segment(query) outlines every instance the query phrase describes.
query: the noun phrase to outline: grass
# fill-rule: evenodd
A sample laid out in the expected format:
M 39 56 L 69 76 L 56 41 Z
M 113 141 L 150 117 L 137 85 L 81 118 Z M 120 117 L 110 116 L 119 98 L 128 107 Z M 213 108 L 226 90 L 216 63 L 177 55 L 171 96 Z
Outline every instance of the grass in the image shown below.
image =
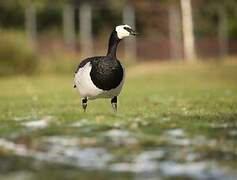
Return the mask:
M 236 134 L 237 130 L 237 63 L 231 62 L 213 63 L 189 65 L 177 64 L 161 64 L 152 63 L 142 64 L 129 68 L 124 88 L 121 95 L 119 96 L 118 113 L 114 115 L 109 100 L 101 100 L 89 101 L 87 113 L 83 113 L 80 103 L 80 97 L 76 90 L 72 88 L 73 83 L 71 74 L 67 75 L 62 75 L 50 74 L 31 77 L 23 76 L 15 76 L 0 79 L 0 137 L 8 139 L 13 139 L 15 142 L 27 144 L 31 149 L 41 137 L 60 136 L 86 137 L 94 139 L 96 142 L 92 146 L 100 146 L 104 147 L 115 155 L 118 162 L 127 157 L 132 157 L 137 153 L 156 148 L 163 148 L 172 149 L 170 154 L 164 157 L 164 161 L 171 160 L 177 162 L 190 162 L 185 158 L 188 154 L 186 151 L 199 154 L 200 156 L 196 161 L 214 161 L 219 165 L 232 170 L 237 168 Z M 138 142 L 135 146 L 128 145 L 120 146 L 116 146 L 101 135 L 112 129 L 119 129 L 130 132 L 135 136 Z M 185 132 L 185 137 L 195 143 L 187 147 L 181 144 L 178 145 L 166 139 L 164 134 L 175 129 L 180 129 Z M 35 131 L 26 131 L 22 123 L 33 120 L 43 119 L 47 116 L 53 117 L 50 125 L 45 128 L 39 129 Z M 84 171 L 76 173 L 74 177 L 91 177 Z M 82 126 L 76 128 L 70 126 L 71 124 L 86 121 Z M 51 174 L 52 179 L 60 176 L 61 172 L 54 169 L 55 174 Z M 204 138 L 207 143 L 197 145 L 200 140 L 200 136 Z M 109 173 L 102 174 L 101 179 L 110 177 Z M 118 179 L 122 177 L 131 178 L 130 175 L 118 175 Z M 47 172 L 45 168 L 37 177 L 42 177 L 43 172 Z M 12 156 L 7 154 L 8 159 L 11 163 Z M 215 144 L 211 144 L 214 140 Z

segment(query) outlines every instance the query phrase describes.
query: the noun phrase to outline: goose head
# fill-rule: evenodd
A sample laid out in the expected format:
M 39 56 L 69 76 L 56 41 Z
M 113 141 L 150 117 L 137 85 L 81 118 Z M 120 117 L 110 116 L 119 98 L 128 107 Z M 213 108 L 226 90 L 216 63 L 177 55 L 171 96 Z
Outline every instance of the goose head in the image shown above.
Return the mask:
M 134 35 L 134 36 L 138 34 L 128 25 L 119 25 L 115 27 L 115 30 L 117 34 L 117 37 L 120 39 L 122 39 L 129 36 L 130 35 Z

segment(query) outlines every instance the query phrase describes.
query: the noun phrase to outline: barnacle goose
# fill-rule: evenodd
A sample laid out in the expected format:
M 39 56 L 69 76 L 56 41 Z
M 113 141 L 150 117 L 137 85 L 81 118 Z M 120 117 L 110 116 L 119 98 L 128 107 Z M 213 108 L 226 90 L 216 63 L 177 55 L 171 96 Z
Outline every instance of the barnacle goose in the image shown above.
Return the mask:
M 122 39 L 131 35 L 136 35 L 136 33 L 130 26 L 126 25 L 120 25 L 115 27 L 110 36 L 109 41 L 108 47 L 108 51 L 106 56 L 100 56 L 90 57 L 83 60 L 79 65 L 75 72 L 74 81 L 74 88 L 77 88 L 82 98 L 82 106 L 85 112 L 86 111 L 87 105 L 87 101 L 92 99 L 101 98 L 110 98 L 112 107 L 115 112 L 117 111 L 117 98 L 122 88 L 124 81 L 125 76 L 125 72 L 123 67 L 120 62 L 116 56 L 117 47 L 119 43 Z

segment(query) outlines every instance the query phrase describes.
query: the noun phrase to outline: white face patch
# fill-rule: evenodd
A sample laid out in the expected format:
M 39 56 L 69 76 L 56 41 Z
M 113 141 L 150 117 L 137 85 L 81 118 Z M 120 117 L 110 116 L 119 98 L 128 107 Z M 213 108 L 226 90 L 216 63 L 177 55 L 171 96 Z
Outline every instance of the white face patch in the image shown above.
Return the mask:
M 132 28 L 130 26 L 126 25 L 118 25 L 120 26 L 116 26 L 115 30 L 116 30 L 118 38 L 121 39 L 122 39 L 129 36 L 130 34 L 126 29 L 125 31 L 124 27 Z

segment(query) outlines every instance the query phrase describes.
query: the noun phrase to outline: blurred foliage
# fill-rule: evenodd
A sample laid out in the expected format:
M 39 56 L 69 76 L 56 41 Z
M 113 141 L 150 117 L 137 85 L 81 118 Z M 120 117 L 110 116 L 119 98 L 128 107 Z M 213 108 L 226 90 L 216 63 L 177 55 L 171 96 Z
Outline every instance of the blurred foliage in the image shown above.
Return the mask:
M 63 50 L 58 49 L 58 51 L 57 52 L 53 52 L 50 54 L 41 56 L 41 60 L 38 65 L 38 72 L 42 74 L 71 74 L 73 78 L 74 72 L 75 71 L 82 58 L 79 56 L 73 53 L 63 51 Z
M 23 9 L 18 7 L 19 6 L 10 6 L 12 7 L 6 6 L 2 6 L 4 5 L 0 3 L 0 26 L 2 26 L 6 28 L 14 28 L 12 27 L 19 29 L 24 27 L 24 13 Z
M 31 44 L 32 43 L 26 42 L 26 38 L 21 34 L 17 32 L 13 31 L 0 31 L 0 75 L 24 74 L 30 74 L 34 73 L 37 69 L 38 61 L 39 63 L 39 58 L 35 50 Z
M 37 26 L 38 32 L 51 31 L 49 30 L 55 29 L 60 32 L 63 30 L 61 30 L 62 24 L 62 10 L 58 8 L 48 8 L 50 9 L 45 8 L 43 9 L 39 9 L 41 10 L 37 11 L 37 18 L 38 16 L 37 22 Z
M 194 19 L 195 25 L 195 30 L 197 34 L 201 36 L 204 35 L 213 36 L 213 34 L 217 33 L 217 28 L 219 19 L 219 15 L 220 11 L 224 11 L 226 13 L 228 21 L 228 27 L 229 37 L 233 39 L 237 39 L 237 14 L 236 7 L 237 9 L 237 4 L 236 0 L 230 0 L 226 1 L 218 0 L 193 0 Z
M 122 10 L 126 2 L 129 3 L 135 7 L 137 18 L 137 27 L 140 32 L 150 32 L 145 34 L 147 35 L 157 34 L 167 34 L 168 23 L 167 20 L 169 6 L 172 4 L 179 6 L 179 0 L 126 0 L 117 1 L 113 0 L 102 0 L 98 1 L 94 0 L 23 0 L 9 0 L 0 2 L 0 26 L 7 27 L 24 27 L 24 9 L 33 4 L 37 9 L 38 30 L 42 31 L 55 25 L 58 27 L 62 24 L 62 8 L 66 2 L 74 5 L 76 13 L 75 18 L 76 26 L 78 29 L 78 8 L 83 3 L 90 3 L 93 9 L 93 31 L 95 35 L 105 31 L 110 27 L 122 22 Z M 237 10 L 236 12 L 237 4 L 236 0 L 230 0 L 226 1 L 220 0 L 192 0 L 193 9 L 195 21 L 195 32 L 199 35 L 211 35 L 216 33 L 216 28 L 218 21 L 218 11 L 220 7 L 225 10 L 228 16 L 228 27 L 230 38 L 237 38 Z M 101 22 L 103 22 L 103 26 L 101 26 Z
M 54 7 L 56 7 L 65 4 L 63 3 L 71 2 L 71 0 L 8 0 L 6 1 L 0 2 L 3 6 L 8 7 L 17 7 L 15 6 L 19 7 L 24 8 L 28 6 L 33 5 L 37 7 L 38 8 L 44 8 L 48 6 L 48 5 L 52 5 L 52 3 Z
M 93 38 L 103 37 L 116 25 L 122 23 L 122 15 L 125 2 L 134 6 L 136 14 L 136 29 L 141 34 L 140 39 L 145 37 L 150 39 L 146 42 L 142 42 L 143 45 L 147 43 L 148 50 L 158 45 L 154 42 L 162 41 L 161 45 L 163 48 L 167 44 L 169 36 L 169 30 L 168 13 L 171 5 L 176 5 L 177 8 L 180 8 L 180 0 L 123 0 L 119 1 L 111 0 L 25 0 L 0 0 L 0 30 L 5 30 L 0 33 L 0 75 L 6 74 L 23 73 L 32 73 L 38 68 L 44 71 L 65 72 L 73 72 L 73 65 L 79 64 L 79 60 L 75 62 L 75 57 L 63 49 L 63 29 L 63 8 L 66 3 L 70 3 L 74 5 L 75 9 L 75 26 L 77 34 L 79 34 L 79 8 L 82 3 L 90 3 L 93 11 L 92 21 L 93 27 Z M 237 4 L 236 0 L 230 0 L 226 1 L 220 0 L 192 0 L 192 4 L 194 16 L 195 35 L 197 39 L 200 37 L 217 39 L 218 27 L 218 13 L 221 7 L 227 13 L 228 19 L 228 33 L 230 40 L 234 42 L 237 38 Z M 38 50 L 44 53 L 37 53 L 30 43 L 26 41 L 23 35 L 16 31 L 9 31 L 10 29 L 21 30 L 25 29 L 25 13 L 29 6 L 35 6 L 36 10 L 38 47 Z M 57 49 L 57 52 L 54 52 L 49 48 L 54 45 L 62 49 Z M 45 61 L 37 61 L 37 59 L 48 59 Z M 41 49 L 49 49 L 46 53 Z M 67 67 L 64 66 L 66 61 Z M 155 55 L 157 53 L 155 48 Z M 143 47 L 139 49 L 145 49 Z

